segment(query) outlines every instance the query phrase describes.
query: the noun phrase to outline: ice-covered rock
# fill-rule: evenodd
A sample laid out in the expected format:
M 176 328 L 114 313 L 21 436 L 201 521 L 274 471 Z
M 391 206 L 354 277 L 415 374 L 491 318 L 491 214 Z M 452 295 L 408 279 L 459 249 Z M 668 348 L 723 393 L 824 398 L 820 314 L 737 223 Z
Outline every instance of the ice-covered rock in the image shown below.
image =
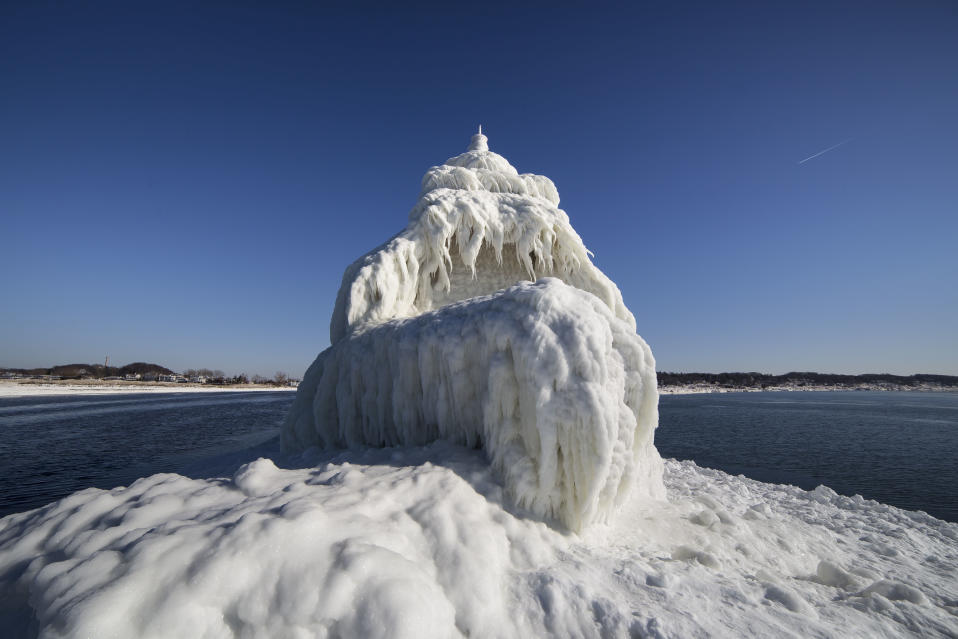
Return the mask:
M 483 448 L 516 503 L 542 516 L 554 517 L 575 530 L 607 518 L 630 491 L 653 498 L 663 498 L 660 458 L 652 443 L 657 420 L 657 396 L 654 360 L 647 344 L 635 333 L 635 321 L 615 284 L 590 262 L 590 254 L 558 205 L 558 193 L 549 178 L 517 172 L 503 157 L 488 150 L 487 137 L 475 134 L 468 151 L 428 170 L 406 229 L 350 266 L 343 277 L 330 327 L 332 345 L 309 367 L 281 435 L 286 453 L 314 446 L 324 448 L 421 444 L 440 439 Z

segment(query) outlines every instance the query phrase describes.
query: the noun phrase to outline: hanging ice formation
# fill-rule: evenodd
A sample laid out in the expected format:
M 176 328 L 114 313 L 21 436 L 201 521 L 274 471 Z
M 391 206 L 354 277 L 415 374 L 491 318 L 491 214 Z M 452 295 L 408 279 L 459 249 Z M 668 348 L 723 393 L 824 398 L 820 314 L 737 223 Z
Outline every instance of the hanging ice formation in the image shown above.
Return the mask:
M 404 230 L 345 269 L 330 327 L 331 344 L 307 370 L 280 435 L 284 451 L 293 452 L 313 446 L 324 448 L 423 444 L 438 439 L 482 447 L 515 502 L 541 516 L 555 518 L 574 530 L 608 518 L 631 490 L 656 498 L 663 496 L 662 463 L 652 441 L 658 418 L 654 360 L 615 284 L 592 264 L 587 249 L 561 209 L 555 185 L 547 177 L 518 173 L 505 158 L 491 151 L 480 128 L 466 152 L 426 171 L 421 193 Z

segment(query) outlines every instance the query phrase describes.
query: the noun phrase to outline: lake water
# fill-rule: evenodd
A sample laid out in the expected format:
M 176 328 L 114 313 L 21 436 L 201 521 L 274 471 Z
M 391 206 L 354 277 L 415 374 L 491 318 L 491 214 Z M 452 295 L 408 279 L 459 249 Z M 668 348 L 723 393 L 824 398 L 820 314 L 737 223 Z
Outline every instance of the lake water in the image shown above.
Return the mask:
M 0 516 L 40 506 L 87 487 L 109 488 L 130 483 L 140 477 L 160 472 L 178 472 L 195 460 L 222 452 L 246 448 L 276 434 L 296 394 L 288 391 L 272 392 L 192 393 L 46 396 L 0 398 L 0 458 L 3 468 L 0 472 Z
M 785 392 L 678 395 L 660 397 L 660 425 L 654 440 L 662 456 L 694 460 L 697 464 L 768 482 L 793 484 L 809 490 L 823 483 L 842 495 L 859 495 L 910 510 L 922 510 L 947 521 L 958 521 L 958 394 L 903 392 Z
M 765 481 L 794 484 L 809 490 L 822 483 L 843 494 L 856 494 L 904 508 L 925 511 L 945 520 L 958 521 L 958 393 L 797 392 L 793 393 L 742 393 L 662 396 L 656 444 L 663 456 L 695 460 L 698 464 Z M 86 487 L 110 488 L 156 472 L 177 472 L 200 459 L 249 447 L 275 435 L 294 398 L 291 392 L 73 396 L 0 398 L 0 515 L 32 509 Z

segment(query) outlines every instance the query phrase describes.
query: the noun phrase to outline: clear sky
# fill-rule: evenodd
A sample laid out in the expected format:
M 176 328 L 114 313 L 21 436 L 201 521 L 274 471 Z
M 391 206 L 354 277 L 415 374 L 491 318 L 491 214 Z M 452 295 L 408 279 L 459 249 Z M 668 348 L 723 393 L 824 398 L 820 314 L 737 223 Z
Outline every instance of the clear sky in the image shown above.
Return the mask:
M 173 368 L 204 367 L 271 375 L 279 369 L 298 376 L 328 342 L 328 321 L 344 267 L 404 227 L 425 169 L 463 151 L 480 122 L 494 149 L 520 170 L 552 177 L 568 214 L 602 270 L 618 283 L 663 371 L 958 372 L 958 4 L 951 2 L 873 2 L 635 3 L 629 8 L 584 4 L 575 9 L 450 2 L 384 11 L 371 4 L 334 10 L 321 3 L 55 3 L 23 1 L 0 6 L 0 366 L 48 366 L 61 363 L 153 361 Z

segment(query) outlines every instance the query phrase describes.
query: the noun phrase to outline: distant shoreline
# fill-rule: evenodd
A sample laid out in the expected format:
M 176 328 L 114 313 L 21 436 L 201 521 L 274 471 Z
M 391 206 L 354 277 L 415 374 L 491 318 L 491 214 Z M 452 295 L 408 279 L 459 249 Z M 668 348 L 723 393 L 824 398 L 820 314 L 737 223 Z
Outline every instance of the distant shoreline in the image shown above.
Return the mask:
M 23 397 L 28 396 L 122 394 L 240 392 L 283 392 L 296 391 L 294 387 L 275 386 L 256 384 L 214 385 L 190 383 L 166 383 L 131 381 L 67 380 L 0 380 L 0 397 Z M 870 384 L 866 383 L 851 385 L 784 385 L 760 387 L 756 386 L 725 386 L 717 384 L 699 383 L 658 385 L 659 395 L 673 395 L 748 392 L 842 392 L 865 391 L 898 392 L 958 392 L 958 388 L 933 385 Z
M 14 397 L 38 395 L 72 395 L 95 394 L 177 393 L 232 392 L 282 392 L 295 391 L 296 387 L 255 384 L 216 385 L 188 383 L 125 381 L 75 380 L 0 380 L 0 397 Z
M 692 385 L 674 385 L 658 386 L 659 395 L 702 394 L 721 393 L 762 392 L 861 392 L 865 391 L 878 392 L 947 392 L 958 393 L 958 388 L 933 385 L 920 385 L 864 384 L 849 386 L 835 385 L 773 386 L 761 387 L 755 386 L 729 387 L 712 384 L 696 384 Z
M 917 374 L 906 376 L 883 373 L 869 373 L 856 375 L 807 372 L 791 372 L 780 375 L 754 372 L 687 373 L 657 372 L 658 390 L 663 394 L 675 394 L 727 392 L 790 391 L 893 391 L 958 392 L 958 376 L 935 374 Z

